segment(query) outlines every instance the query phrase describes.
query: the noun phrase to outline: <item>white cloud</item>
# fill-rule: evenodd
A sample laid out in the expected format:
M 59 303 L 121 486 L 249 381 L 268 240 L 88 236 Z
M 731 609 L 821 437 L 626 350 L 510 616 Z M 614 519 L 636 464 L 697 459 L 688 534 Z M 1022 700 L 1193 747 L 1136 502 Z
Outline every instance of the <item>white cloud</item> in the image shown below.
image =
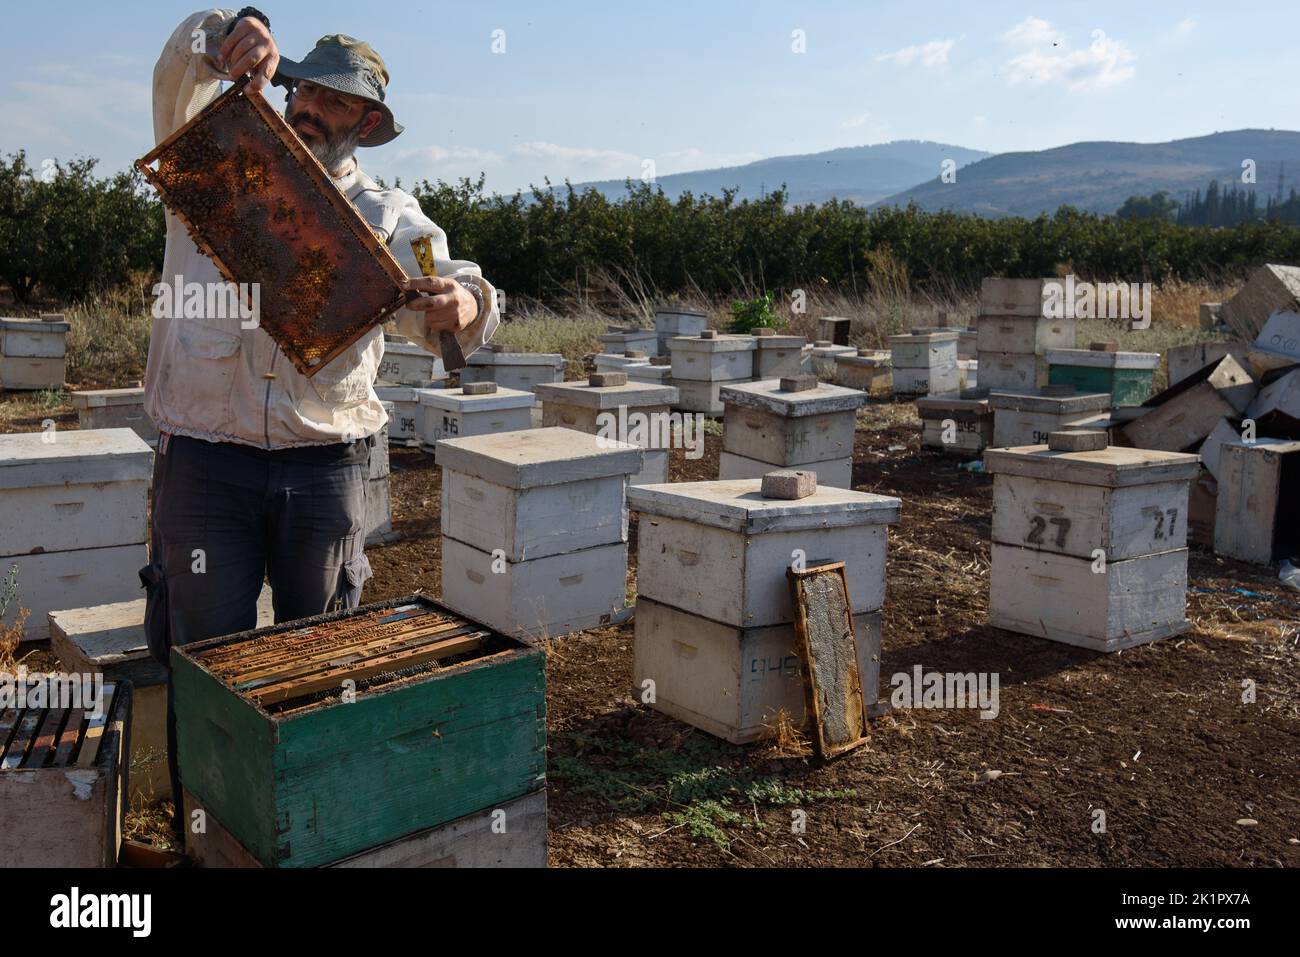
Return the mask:
M 841 128 L 846 129 L 852 129 L 861 127 L 866 125 L 872 115 L 868 112 L 857 115 L 844 120 L 841 124 Z
M 401 150 L 395 155 L 398 161 L 404 163 L 418 162 L 439 165 L 456 165 L 499 166 L 503 160 L 499 154 L 489 151 L 466 147 L 447 148 L 435 145 Z
M 1189 16 L 1180 21 L 1176 26 L 1174 31 L 1176 35 L 1185 35 L 1189 33 L 1197 27 L 1199 22 L 1196 16 Z
M 1044 19 L 1029 17 L 1004 34 L 1002 39 L 1009 44 L 1024 49 L 1004 64 L 1003 69 L 1009 85 L 1025 84 L 1035 86 L 1060 83 L 1075 92 L 1109 89 L 1129 81 L 1137 74 L 1133 64 L 1137 57 L 1124 41 L 1110 38 L 1100 29 L 1092 31 L 1090 44 L 1083 48 L 1071 48 L 1064 34 L 1056 30 Z
M 513 146 L 510 151 L 514 159 L 548 164 L 553 167 L 594 172 L 602 171 L 615 172 L 623 170 L 634 170 L 638 176 L 642 158 L 622 151 L 583 147 L 573 147 L 542 141 L 530 141 Z
M 952 39 L 933 40 L 921 45 L 908 46 L 890 53 L 880 54 L 875 57 L 876 62 L 890 62 L 897 66 L 904 67 L 918 61 L 924 66 L 929 67 L 939 66 L 947 63 L 949 55 L 956 41 Z

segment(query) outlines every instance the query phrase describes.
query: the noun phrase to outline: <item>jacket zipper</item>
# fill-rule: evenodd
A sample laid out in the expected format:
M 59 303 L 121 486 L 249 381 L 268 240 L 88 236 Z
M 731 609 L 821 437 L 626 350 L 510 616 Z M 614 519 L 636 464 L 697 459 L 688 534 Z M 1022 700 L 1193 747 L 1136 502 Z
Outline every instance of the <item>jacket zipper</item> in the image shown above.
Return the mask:
M 269 431 L 269 415 L 270 397 L 274 379 L 273 371 L 276 359 L 279 349 L 278 344 L 274 344 L 271 363 L 268 369 L 265 395 L 264 400 L 264 437 L 266 449 L 270 450 Z

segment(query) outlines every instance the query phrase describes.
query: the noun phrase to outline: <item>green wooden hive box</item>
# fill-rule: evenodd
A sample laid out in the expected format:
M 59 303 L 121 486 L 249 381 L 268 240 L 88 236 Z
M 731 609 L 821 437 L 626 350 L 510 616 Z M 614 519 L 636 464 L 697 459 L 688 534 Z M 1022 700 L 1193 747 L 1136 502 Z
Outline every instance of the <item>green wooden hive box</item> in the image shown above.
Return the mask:
M 545 782 L 545 681 L 543 652 L 463 618 L 424 597 L 414 596 L 172 648 L 179 768 L 184 787 L 256 858 L 267 867 L 306 867 L 324 864 L 537 791 Z
M 1071 385 L 1081 392 L 1099 393 L 1103 392 L 1112 394 L 1112 407 L 1138 406 L 1152 395 L 1153 376 L 1160 359 L 1159 353 L 1117 352 L 1076 349 L 1048 349 L 1045 354 L 1049 368 L 1049 383 Z

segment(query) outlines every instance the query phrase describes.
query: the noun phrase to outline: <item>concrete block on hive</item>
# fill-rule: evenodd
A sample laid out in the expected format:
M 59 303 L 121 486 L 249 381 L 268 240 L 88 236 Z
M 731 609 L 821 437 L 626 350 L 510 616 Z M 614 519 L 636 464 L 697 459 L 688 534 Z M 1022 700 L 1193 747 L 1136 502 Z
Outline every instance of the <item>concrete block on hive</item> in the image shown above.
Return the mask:
M 1196 446 L 1210 434 L 1221 419 L 1244 413 L 1258 392 L 1253 379 L 1232 356 L 1227 355 L 1214 365 L 1205 367 L 1143 403 L 1149 411 L 1123 428 L 1124 435 L 1135 447 L 1173 451 L 1179 451 Z
M 1294 506 L 1300 491 L 1300 441 L 1259 439 L 1252 443 L 1237 441 L 1225 443 L 1220 447 L 1214 545 L 1217 554 L 1257 564 L 1269 564 L 1278 558 L 1293 556 L 1300 545 L 1300 510 Z
M 1098 451 L 1108 447 L 1108 436 L 1106 431 L 1081 429 L 1077 431 L 1049 432 L 1047 445 L 1051 451 L 1076 452 Z
M 776 470 L 766 474 L 762 478 L 761 493 L 764 498 L 787 500 L 798 500 L 814 494 L 817 488 L 817 480 L 816 473 L 808 470 Z

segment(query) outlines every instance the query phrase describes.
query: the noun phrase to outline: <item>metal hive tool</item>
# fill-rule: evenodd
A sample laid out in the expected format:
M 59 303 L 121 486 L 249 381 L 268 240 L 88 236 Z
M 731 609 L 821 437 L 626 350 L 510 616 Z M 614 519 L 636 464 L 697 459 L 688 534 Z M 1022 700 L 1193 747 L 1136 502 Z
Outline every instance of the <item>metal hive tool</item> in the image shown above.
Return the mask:
M 197 652 L 194 657 L 208 672 L 243 697 L 271 713 L 295 710 L 339 695 L 347 680 L 358 693 L 464 661 L 484 657 L 508 647 L 497 634 L 471 621 L 424 603 L 385 606 L 332 620 L 304 622 L 302 627 L 250 633 L 239 639 Z
M 245 76 L 135 164 L 230 283 L 260 283 L 260 324 L 304 376 L 310 377 L 410 298 L 401 286 L 407 274 L 292 129 L 259 93 L 248 88 Z

